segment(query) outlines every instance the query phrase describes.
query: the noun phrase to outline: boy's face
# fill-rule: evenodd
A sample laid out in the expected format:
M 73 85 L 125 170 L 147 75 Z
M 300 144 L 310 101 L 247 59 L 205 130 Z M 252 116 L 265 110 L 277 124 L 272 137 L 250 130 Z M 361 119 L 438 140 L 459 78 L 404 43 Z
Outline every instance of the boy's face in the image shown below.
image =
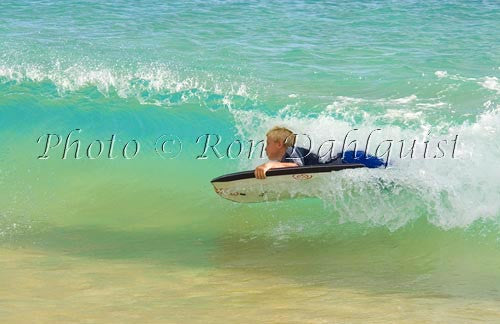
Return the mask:
M 275 141 L 270 138 L 268 135 L 266 142 L 266 148 L 265 150 L 267 155 L 270 160 L 281 160 L 286 150 L 284 144 L 279 141 Z

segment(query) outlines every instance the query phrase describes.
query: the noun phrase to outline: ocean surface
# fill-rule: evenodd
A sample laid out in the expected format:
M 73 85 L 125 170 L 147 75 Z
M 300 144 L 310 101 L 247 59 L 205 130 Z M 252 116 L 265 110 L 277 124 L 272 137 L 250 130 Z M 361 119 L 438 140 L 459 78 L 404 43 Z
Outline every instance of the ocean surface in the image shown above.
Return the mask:
M 157 1 L 5 1 L 0 4 L 0 321 L 7 323 L 137 323 L 451 323 L 498 322 L 500 315 L 500 3 L 496 1 Z M 369 153 L 375 150 L 390 163 L 387 168 L 336 172 L 316 189 L 293 184 L 289 189 L 311 197 L 266 203 L 236 204 L 216 195 L 209 180 L 226 173 L 251 169 L 267 160 L 249 150 L 273 125 L 283 125 L 312 140 L 313 148 L 329 142 L 337 152 L 344 141 L 364 150 L 370 132 Z M 414 142 L 414 154 L 407 154 Z

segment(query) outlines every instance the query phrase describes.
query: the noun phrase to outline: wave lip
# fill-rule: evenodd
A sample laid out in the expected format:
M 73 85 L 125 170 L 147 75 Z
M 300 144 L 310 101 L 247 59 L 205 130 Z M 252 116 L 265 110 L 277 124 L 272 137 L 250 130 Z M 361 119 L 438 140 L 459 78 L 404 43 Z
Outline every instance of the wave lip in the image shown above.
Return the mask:
M 0 65 L 0 82 L 4 83 L 11 82 L 19 83 L 28 82 L 42 83 L 49 82 L 55 86 L 60 96 L 70 92 L 75 92 L 90 87 L 95 87 L 104 97 L 114 93 L 121 98 L 137 98 L 141 104 L 169 105 L 183 103 L 196 98 L 199 102 L 213 99 L 213 95 L 219 96 L 223 99 L 227 97 L 237 97 L 251 99 L 256 97 L 246 83 L 219 78 L 209 73 L 194 73 L 188 74 L 161 63 L 141 64 L 135 67 L 125 66 L 110 67 L 98 66 L 91 67 L 80 64 L 74 64 L 64 68 L 60 63 L 56 62 L 51 68 L 29 64 L 12 66 Z

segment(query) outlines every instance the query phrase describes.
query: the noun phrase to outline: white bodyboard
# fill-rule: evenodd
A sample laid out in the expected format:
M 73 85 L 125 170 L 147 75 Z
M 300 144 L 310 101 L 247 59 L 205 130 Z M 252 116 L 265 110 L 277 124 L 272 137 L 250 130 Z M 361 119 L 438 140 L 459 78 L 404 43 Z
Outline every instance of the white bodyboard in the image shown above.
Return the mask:
M 224 198 L 236 202 L 245 203 L 254 202 L 273 201 L 294 198 L 304 197 L 303 191 L 296 192 L 292 190 L 299 182 L 301 186 L 311 186 L 318 185 L 326 179 L 331 179 L 331 172 L 339 171 L 347 169 L 359 168 L 366 167 L 362 164 L 345 163 L 341 164 L 328 164 L 298 167 L 292 167 L 273 169 L 267 170 L 265 179 L 255 179 L 253 170 L 228 174 L 216 178 L 211 181 L 215 191 L 219 195 Z

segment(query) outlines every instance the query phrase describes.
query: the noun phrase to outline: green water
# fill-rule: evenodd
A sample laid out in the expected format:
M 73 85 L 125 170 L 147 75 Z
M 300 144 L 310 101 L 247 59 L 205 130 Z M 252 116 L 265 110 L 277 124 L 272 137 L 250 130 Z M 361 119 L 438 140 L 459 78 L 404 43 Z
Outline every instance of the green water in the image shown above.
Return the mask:
M 500 7 L 496 1 L 392 2 L 320 2 L 292 1 L 284 3 L 244 2 L 94 2 L 8 1 L 0 4 L 0 161 L 0 271 L 1 321 L 9 322 L 152 322 L 159 323 L 200 322 L 347 323 L 496 322 L 500 316 L 500 174 L 498 168 L 500 40 Z M 333 137 L 339 144 L 350 129 L 362 148 L 367 134 L 377 128 L 372 144 L 393 139 L 393 152 L 389 169 L 342 171 L 314 190 L 296 185 L 289 189 L 308 194 L 310 198 L 255 204 L 236 204 L 221 198 L 215 194 L 209 180 L 223 174 L 252 168 L 266 160 L 257 156 L 246 158 L 248 140 L 262 140 L 266 131 L 277 123 L 312 137 L 315 145 Z M 398 159 L 396 142 L 417 140 L 417 158 Z M 210 149 L 202 159 L 203 134 L 219 135 L 221 159 Z M 434 154 L 438 140 L 448 140 L 444 159 L 422 158 L 425 139 Z M 230 159 L 227 148 L 236 139 L 245 143 L 242 155 Z M 177 140 L 166 153 L 157 150 L 164 135 Z M 44 153 L 48 134 L 61 143 Z M 457 134 L 456 157 L 450 157 L 451 141 Z M 65 142 L 71 132 L 68 144 L 76 140 L 63 159 Z M 95 159 L 98 141 L 103 143 L 103 153 Z M 139 152 L 133 157 L 135 143 L 139 143 Z M 108 157 L 112 137 L 115 149 Z

